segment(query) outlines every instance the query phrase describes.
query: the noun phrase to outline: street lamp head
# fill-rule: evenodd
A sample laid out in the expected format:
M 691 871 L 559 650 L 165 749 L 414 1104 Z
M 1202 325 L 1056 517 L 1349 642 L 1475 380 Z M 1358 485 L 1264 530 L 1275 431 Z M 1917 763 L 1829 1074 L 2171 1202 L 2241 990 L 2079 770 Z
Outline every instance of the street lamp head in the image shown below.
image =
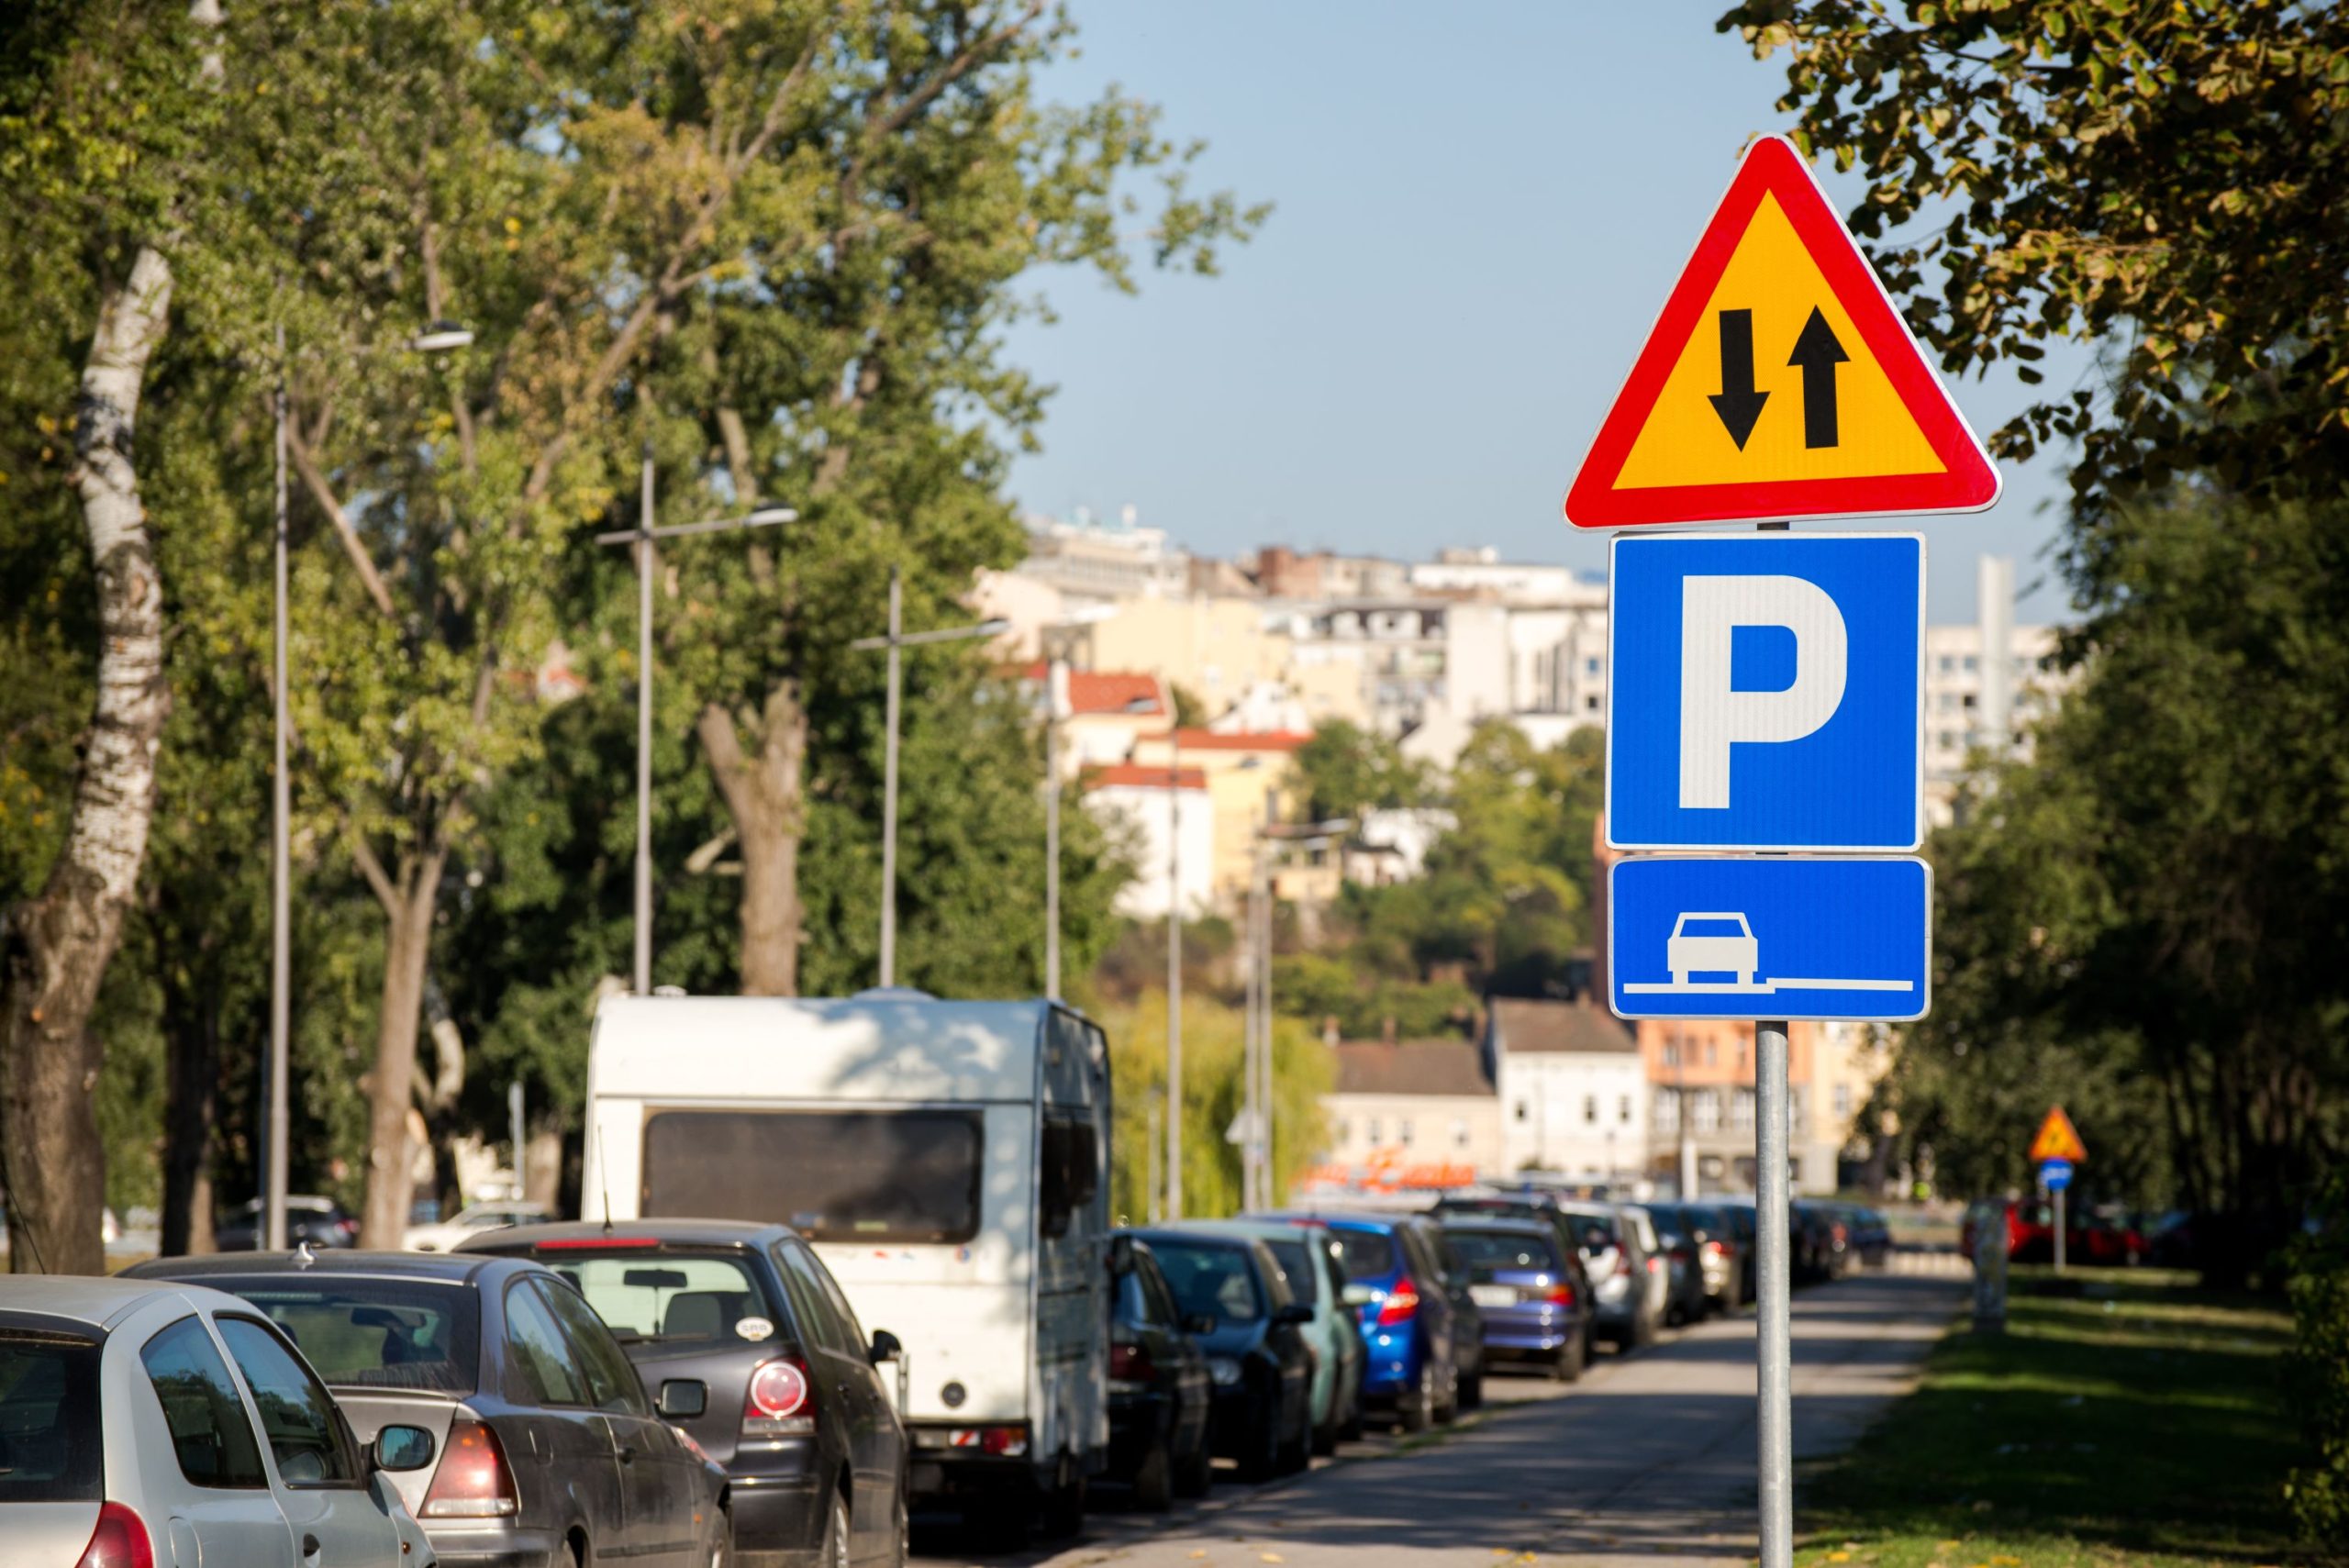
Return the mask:
M 412 339 L 409 346 L 417 352 L 428 353 L 454 350 L 471 345 L 474 340 L 474 334 L 470 328 L 453 320 L 441 319 L 433 322 Z
M 779 525 L 793 522 L 798 519 L 798 514 L 795 509 L 784 507 L 766 507 L 753 510 L 743 520 L 746 525 L 756 527 Z
M 1008 618 L 994 617 L 982 622 L 972 629 L 974 635 L 992 637 L 1001 635 L 1012 629 L 1012 623 Z

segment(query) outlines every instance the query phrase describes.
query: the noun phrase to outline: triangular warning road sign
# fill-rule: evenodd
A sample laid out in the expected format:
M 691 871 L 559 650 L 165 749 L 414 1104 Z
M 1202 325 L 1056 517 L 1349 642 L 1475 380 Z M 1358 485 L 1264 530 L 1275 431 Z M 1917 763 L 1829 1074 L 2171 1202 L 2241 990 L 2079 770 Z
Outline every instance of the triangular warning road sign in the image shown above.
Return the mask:
M 2063 1108 L 2052 1107 L 2034 1138 L 2028 1157 L 2033 1164 L 2055 1160 L 2078 1163 L 2087 1162 L 2087 1154 L 2078 1134 Z
M 1789 141 L 1775 136 L 1753 142 L 1660 315 L 1564 500 L 1568 521 L 1582 528 L 1979 510 L 1997 500 L 1999 477 L 1805 163 Z

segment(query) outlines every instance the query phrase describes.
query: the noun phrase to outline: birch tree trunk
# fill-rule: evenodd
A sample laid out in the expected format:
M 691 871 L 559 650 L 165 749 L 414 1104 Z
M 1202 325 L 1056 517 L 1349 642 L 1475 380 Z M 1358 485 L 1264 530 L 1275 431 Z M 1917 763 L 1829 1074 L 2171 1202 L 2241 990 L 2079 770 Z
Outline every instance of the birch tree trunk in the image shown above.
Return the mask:
M 101 636 L 95 707 L 76 784 L 67 841 L 40 894 L 8 914 L 0 943 L 0 1125 L 13 1272 L 103 1273 L 104 1151 L 91 1105 L 104 1049 L 89 1033 L 89 1018 L 131 902 L 150 834 L 160 737 L 170 704 L 164 682 L 161 595 L 132 459 L 133 435 L 146 366 L 165 331 L 173 278 L 161 252 L 144 246 L 123 284 L 105 295 L 80 388 L 73 484 L 81 500 L 98 601 Z
M 740 966 L 742 993 L 754 995 L 795 995 L 803 913 L 796 887 L 797 860 L 804 829 L 803 791 L 807 721 L 796 682 L 785 680 L 770 690 L 763 708 L 756 754 L 744 754 L 733 716 L 716 704 L 703 709 L 696 728 L 735 832 L 744 865 L 740 918 Z
M 366 1184 L 360 1245 L 369 1249 L 398 1250 L 410 1219 L 413 1150 L 409 1130 L 418 1035 L 424 1002 L 434 916 L 446 849 L 439 846 L 401 856 L 384 904 L 387 915 L 385 960 L 375 1062 L 370 1087 L 371 1117 Z

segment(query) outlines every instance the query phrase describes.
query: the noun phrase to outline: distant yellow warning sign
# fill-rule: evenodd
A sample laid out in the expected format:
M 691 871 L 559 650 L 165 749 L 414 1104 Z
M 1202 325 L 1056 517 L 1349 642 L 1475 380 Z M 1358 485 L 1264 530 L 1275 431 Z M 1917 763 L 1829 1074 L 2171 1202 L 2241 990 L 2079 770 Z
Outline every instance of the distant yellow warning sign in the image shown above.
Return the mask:
M 2076 1130 L 2063 1107 L 2052 1107 L 2041 1126 L 2031 1147 L 2028 1159 L 2034 1163 L 2059 1160 L 2079 1164 L 2087 1160 L 2085 1148 Z
M 1699 317 L 1615 480 L 1621 488 L 1943 473 L 1945 468 L 1773 195 L 1765 195 Z
M 1998 474 L 1799 155 L 1784 138 L 1763 138 L 1749 150 L 1594 441 L 1565 500 L 1568 520 L 1583 528 L 1981 509 L 1998 497 Z

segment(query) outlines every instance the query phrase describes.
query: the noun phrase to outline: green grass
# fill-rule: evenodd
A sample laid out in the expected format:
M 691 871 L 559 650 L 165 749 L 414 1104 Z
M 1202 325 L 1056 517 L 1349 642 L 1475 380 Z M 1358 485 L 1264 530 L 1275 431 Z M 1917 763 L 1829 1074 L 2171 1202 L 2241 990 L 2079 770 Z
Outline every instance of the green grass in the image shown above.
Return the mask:
M 2060 1283 L 2039 1270 L 2016 1271 L 2005 1336 L 1976 1336 L 1962 1325 L 1934 1351 L 1918 1390 L 1897 1404 L 1861 1444 L 1804 1480 L 1798 1568 L 2187 1568 L 2338 1562 L 2294 1544 L 2279 1484 L 2298 1455 L 2295 1428 L 2284 1407 L 2278 1357 L 2290 1340 L 2289 1317 L 2270 1301 L 2194 1290 L 2188 1277 L 2142 1271 L 2070 1271 Z

